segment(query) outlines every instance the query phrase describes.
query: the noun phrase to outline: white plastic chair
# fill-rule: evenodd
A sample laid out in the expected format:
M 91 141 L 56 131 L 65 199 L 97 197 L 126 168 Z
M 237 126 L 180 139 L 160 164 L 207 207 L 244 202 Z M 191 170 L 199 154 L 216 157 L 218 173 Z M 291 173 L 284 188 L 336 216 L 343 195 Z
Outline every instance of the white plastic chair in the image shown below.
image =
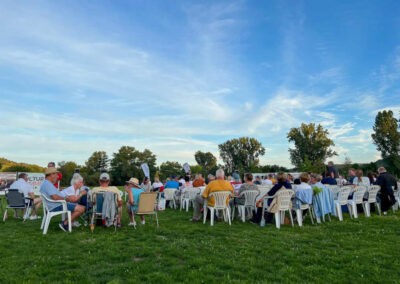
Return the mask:
M 343 221 L 343 215 L 341 207 L 343 205 L 347 205 L 348 203 L 348 197 L 352 190 L 351 186 L 346 186 L 341 188 L 338 194 L 338 196 L 336 200 L 334 200 L 334 202 L 339 220 L 342 221 Z
M 263 207 L 261 224 L 265 224 L 264 215 L 265 210 L 267 209 L 267 203 L 268 199 L 273 198 L 277 198 L 277 203 L 278 208 L 276 212 L 275 213 L 275 218 L 276 228 L 280 229 L 281 224 L 285 223 L 284 222 L 285 212 L 288 211 L 289 213 L 290 218 L 292 226 L 293 227 L 294 226 L 292 213 L 291 211 L 292 207 L 292 203 L 291 200 L 295 193 L 293 190 L 285 189 L 282 188 L 273 196 L 268 197 L 264 199 L 264 203 Z
M 196 197 L 200 192 L 200 189 L 198 188 L 187 188 L 182 195 L 181 202 L 181 206 L 180 210 L 185 209 L 186 207 L 186 212 L 188 212 L 190 203 L 191 201 L 193 205 L 193 203 Z
M 170 207 L 175 209 L 177 208 L 175 200 L 175 191 L 178 189 L 172 188 L 165 188 L 163 192 L 164 194 L 165 202 L 170 201 L 169 205 Z
M 341 189 L 338 185 L 324 185 L 331 190 L 334 196 L 334 199 L 337 199 L 338 197 L 338 195 Z
M 65 200 L 53 200 L 49 198 L 42 194 L 41 197 L 42 197 L 43 209 L 43 221 L 42 219 L 41 229 L 43 229 L 43 234 L 47 234 L 48 229 L 51 218 L 57 215 L 62 215 L 62 219 L 64 222 L 65 218 L 65 214 L 67 214 L 68 222 L 68 229 L 70 233 L 72 231 L 71 220 L 71 213 L 67 208 L 67 204 Z M 57 203 L 61 204 L 63 208 L 63 210 L 61 211 L 53 212 L 49 211 L 48 206 L 48 202 Z
M 362 204 L 363 206 L 364 213 L 366 216 L 366 212 L 365 207 L 363 202 L 363 198 L 365 194 L 366 190 L 366 187 L 362 186 L 358 186 L 354 189 L 353 193 L 353 197 L 350 201 L 349 199 L 347 204 L 349 211 L 349 212 L 351 219 L 354 214 L 354 218 L 358 218 L 357 206 L 358 204 Z
M 366 211 L 366 216 L 369 217 L 371 216 L 370 209 L 370 205 L 371 203 L 375 204 L 375 206 L 380 216 L 381 214 L 380 205 L 377 201 L 377 193 L 379 192 L 380 188 L 380 186 L 376 185 L 372 185 L 374 186 L 371 186 L 368 192 L 368 200 L 363 202 L 364 203 L 364 207 Z
M 231 224 L 230 211 L 229 202 L 229 198 L 232 194 L 232 192 L 228 191 L 217 191 L 219 192 L 214 192 L 210 193 L 208 198 L 214 198 L 215 202 L 213 207 L 205 203 L 204 206 L 203 220 L 203 224 L 207 223 L 206 222 L 207 214 L 207 209 L 211 210 L 210 211 L 211 226 L 215 225 L 214 224 L 214 211 L 216 211 L 220 210 L 223 212 L 224 220 L 228 220 L 230 226 Z
M 237 208 L 239 213 L 239 216 L 241 216 L 242 221 L 245 222 L 246 213 L 246 209 L 247 209 L 251 212 L 256 209 L 255 202 L 256 204 L 256 198 L 259 196 L 260 192 L 259 190 L 247 190 L 242 192 L 239 196 L 239 198 L 243 196 L 245 197 L 245 204 L 243 205 L 235 205 L 232 211 L 232 221 L 233 221 L 235 213 L 235 208 Z
M 309 213 L 312 224 L 314 224 L 313 215 L 312 209 L 313 207 L 309 204 L 302 204 L 301 203 L 300 208 L 296 209 L 296 213 L 297 221 L 299 226 L 302 227 L 303 223 L 303 211 L 305 210 L 309 210 Z

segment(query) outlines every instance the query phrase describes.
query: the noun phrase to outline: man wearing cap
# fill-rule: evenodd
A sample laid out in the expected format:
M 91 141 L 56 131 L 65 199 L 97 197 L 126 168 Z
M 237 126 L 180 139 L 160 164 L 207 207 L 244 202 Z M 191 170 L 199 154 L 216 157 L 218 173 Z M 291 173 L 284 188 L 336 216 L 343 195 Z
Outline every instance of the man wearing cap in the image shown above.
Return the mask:
M 117 194 L 118 210 L 117 227 L 121 227 L 121 223 L 122 205 L 123 204 L 122 199 L 122 193 L 118 188 L 114 186 L 110 186 L 110 177 L 108 173 L 102 173 L 100 176 L 99 180 L 100 186 L 92 189 L 92 194 L 98 192 L 111 192 Z
M 45 169 L 45 180 L 41 186 L 40 189 L 41 194 L 45 195 L 47 198 L 55 200 L 63 200 L 67 201 L 67 208 L 71 213 L 71 220 L 72 222 L 78 217 L 84 213 L 85 207 L 77 204 L 78 200 L 79 200 L 80 196 L 67 196 L 58 190 L 54 185 L 58 179 L 58 172 L 55 167 L 50 167 Z M 51 212 L 61 211 L 63 206 L 59 203 L 47 202 L 48 210 Z M 68 229 L 68 219 L 60 222 L 59 226 L 65 233 Z
M 139 185 L 139 180 L 136 178 L 131 178 L 130 180 L 125 183 L 127 184 L 125 188 L 127 193 L 128 193 L 128 201 L 127 205 L 128 213 L 130 217 L 130 221 L 129 226 L 136 226 L 136 222 L 134 218 L 134 213 L 136 213 L 137 212 L 140 198 L 140 196 L 145 190 L 141 187 Z M 141 215 L 141 224 L 145 225 L 145 220 L 143 215 Z

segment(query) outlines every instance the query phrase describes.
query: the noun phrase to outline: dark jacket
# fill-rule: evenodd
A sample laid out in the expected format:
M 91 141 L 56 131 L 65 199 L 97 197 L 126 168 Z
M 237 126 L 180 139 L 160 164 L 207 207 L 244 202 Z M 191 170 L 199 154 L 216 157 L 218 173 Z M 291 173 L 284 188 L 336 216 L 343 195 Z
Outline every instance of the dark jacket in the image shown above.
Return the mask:
M 389 193 L 387 194 L 393 193 L 393 187 L 394 187 L 396 191 L 398 188 L 396 179 L 390 174 L 386 172 L 384 172 L 379 175 L 377 179 L 376 184 L 380 186 L 381 188 L 381 192 L 384 193 Z

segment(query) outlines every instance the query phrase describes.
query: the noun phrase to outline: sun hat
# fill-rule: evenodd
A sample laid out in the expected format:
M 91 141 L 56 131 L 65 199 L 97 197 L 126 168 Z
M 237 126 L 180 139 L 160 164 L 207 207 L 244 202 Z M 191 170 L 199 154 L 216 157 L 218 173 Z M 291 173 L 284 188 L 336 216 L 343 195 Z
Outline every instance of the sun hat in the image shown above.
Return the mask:
M 45 169 L 45 174 L 46 176 L 54 173 L 58 173 L 57 169 L 53 167 L 50 167 Z
M 101 174 L 99 179 L 103 181 L 107 181 L 110 180 L 110 177 L 108 173 L 103 173 Z
M 130 178 L 128 182 L 127 180 L 127 183 L 137 185 L 135 186 L 139 186 L 139 180 L 136 178 Z

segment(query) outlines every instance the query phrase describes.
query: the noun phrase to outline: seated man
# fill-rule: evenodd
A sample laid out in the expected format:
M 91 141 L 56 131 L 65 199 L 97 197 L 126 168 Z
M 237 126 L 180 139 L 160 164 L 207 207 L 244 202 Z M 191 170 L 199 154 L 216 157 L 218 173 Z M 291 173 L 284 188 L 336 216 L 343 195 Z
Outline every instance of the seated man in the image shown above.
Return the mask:
M 80 196 L 66 196 L 61 192 L 54 186 L 58 179 L 58 173 L 55 167 L 50 167 L 45 170 L 45 180 L 41 186 L 40 191 L 45 196 L 50 199 L 57 200 L 67 200 L 67 208 L 71 213 L 71 220 L 73 223 L 75 219 L 84 213 L 85 207 L 81 205 L 76 204 L 79 200 Z M 62 205 L 59 203 L 47 202 L 49 211 L 54 212 L 62 210 Z M 60 222 L 59 226 L 63 231 L 67 232 L 68 228 L 68 219 Z
M 204 205 L 204 201 L 207 200 L 208 204 L 212 206 L 216 203 L 215 202 L 214 198 L 209 198 L 209 196 L 212 192 L 223 191 L 231 191 L 233 196 L 233 187 L 230 182 L 226 181 L 225 178 L 224 172 L 221 168 L 216 171 L 216 180 L 210 182 L 206 187 L 202 195 L 198 195 L 195 200 L 194 205 L 194 210 L 193 217 L 190 221 L 196 222 L 200 220 L 201 209 Z
M 201 187 L 205 185 L 205 181 L 202 176 L 202 174 L 197 174 L 196 173 L 195 178 L 192 184 L 194 188 L 195 187 Z
M 333 185 L 337 185 L 337 183 L 336 179 L 331 176 L 330 173 L 326 172 L 325 174 L 325 178 L 322 179 L 321 183 L 324 184 Z
M 31 186 L 28 182 L 28 175 L 25 173 L 20 173 L 18 176 L 18 180 L 11 184 L 10 189 L 18 189 L 19 192 L 24 194 L 26 204 L 30 203 L 30 206 L 32 206 L 32 213 L 29 218 L 31 219 L 29 220 L 35 220 L 39 218 L 41 218 L 37 216 L 37 211 L 40 207 L 42 202 L 40 197 L 36 198 L 35 197 L 32 185 Z M 26 212 L 27 216 L 29 216 L 29 212 Z
M 118 210 L 117 223 L 117 227 L 121 227 L 121 223 L 122 205 L 123 205 L 122 198 L 122 193 L 118 188 L 114 186 L 110 186 L 110 177 L 108 173 L 102 173 L 100 176 L 99 180 L 100 186 L 92 189 L 92 194 L 98 192 L 110 192 L 115 193 L 117 194 Z

